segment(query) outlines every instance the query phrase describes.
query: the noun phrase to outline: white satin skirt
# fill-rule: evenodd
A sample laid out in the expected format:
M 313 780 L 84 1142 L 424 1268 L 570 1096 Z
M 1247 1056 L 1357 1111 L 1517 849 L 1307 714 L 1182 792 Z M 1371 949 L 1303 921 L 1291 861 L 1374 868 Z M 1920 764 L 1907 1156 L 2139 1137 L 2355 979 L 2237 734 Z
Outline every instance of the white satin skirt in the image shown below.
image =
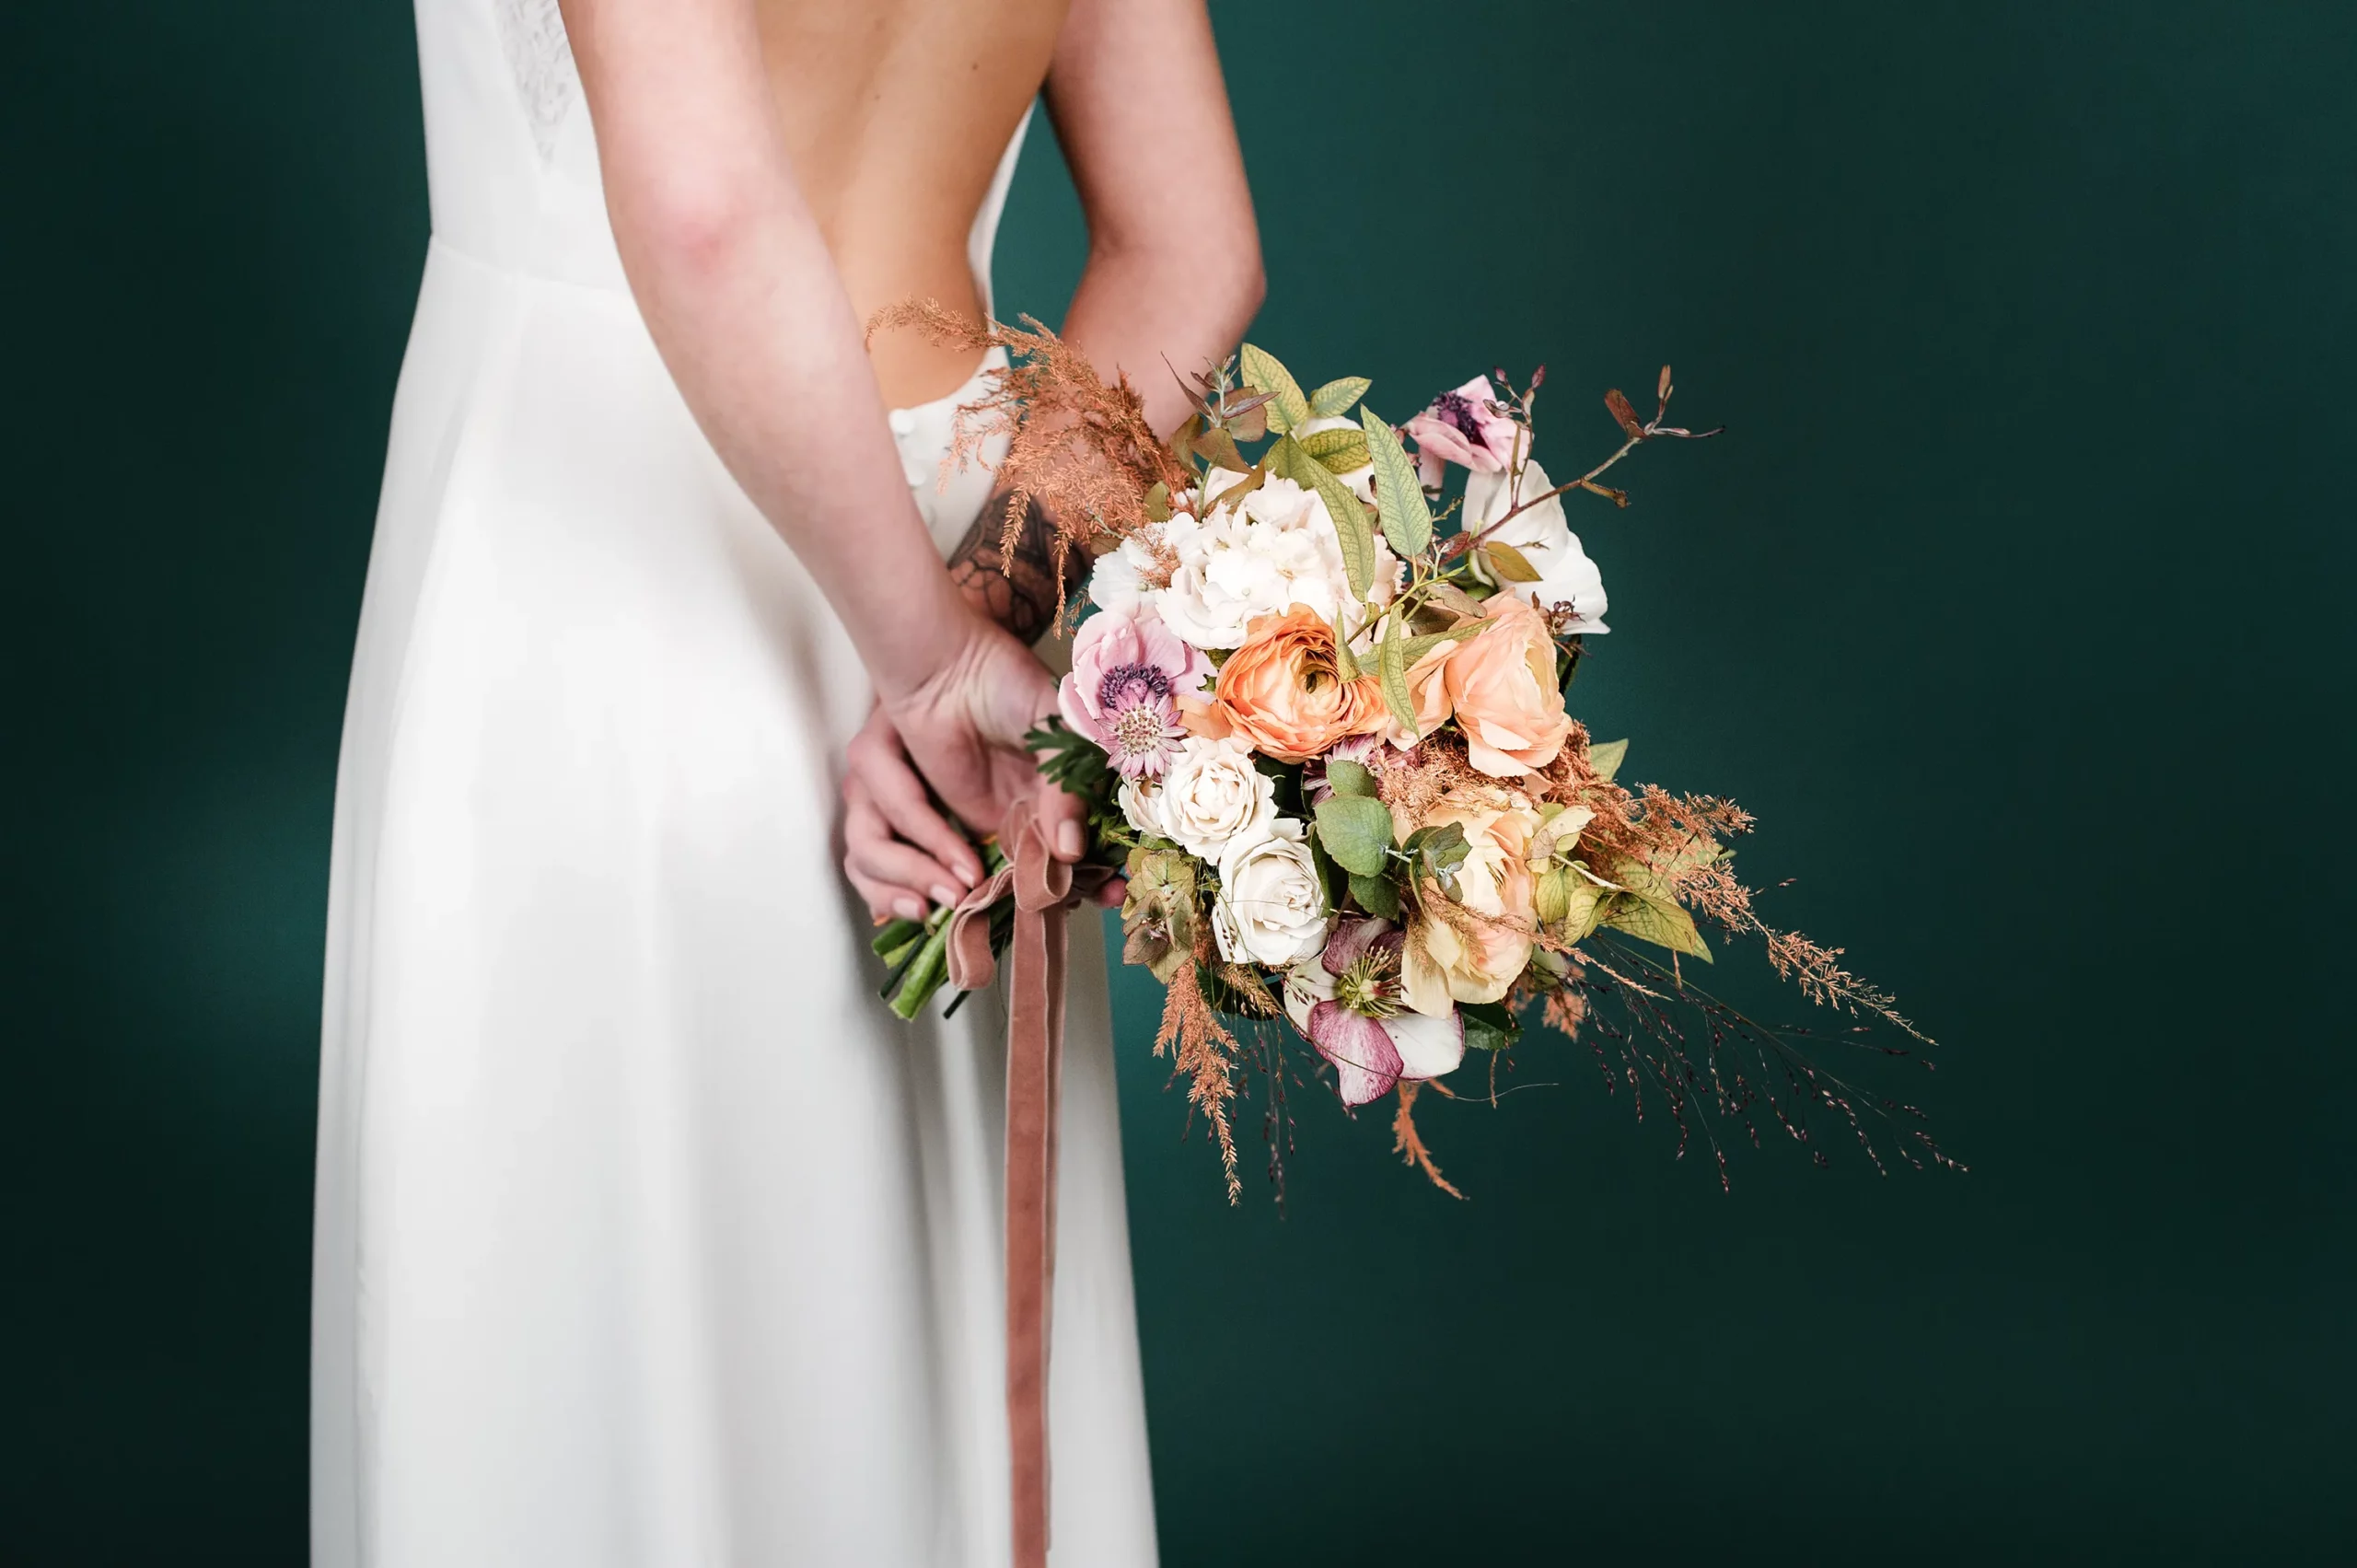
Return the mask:
M 335 820 L 318 1161 L 313 1368 L 314 1562 L 426 1568 L 718 1564 L 953 1568 L 1007 1560 L 1000 1234 L 1004 1007 L 979 995 L 950 1020 L 902 1025 L 880 1003 L 866 918 L 840 877 L 837 792 L 843 746 L 870 704 L 864 670 L 812 583 L 721 466 L 679 400 L 628 296 L 497 269 L 435 244 L 399 389 L 342 750 Z M 1155 1556 L 1099 922 L 1075 921 L 1063 1111 L 1051 1395 L 1055 1562 L 1095 1568 L 1153 1563 Z M 915 493 L 946 549 L 979 511 L 986 473 L 935 490 L 953 407 L 973 389 L 892 418 Z

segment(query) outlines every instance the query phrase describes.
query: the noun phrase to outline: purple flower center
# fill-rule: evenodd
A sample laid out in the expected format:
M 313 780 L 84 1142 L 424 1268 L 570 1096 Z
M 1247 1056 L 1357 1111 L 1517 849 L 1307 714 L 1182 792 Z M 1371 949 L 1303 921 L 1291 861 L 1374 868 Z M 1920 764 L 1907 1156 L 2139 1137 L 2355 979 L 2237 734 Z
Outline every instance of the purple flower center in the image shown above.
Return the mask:
M 1170 674 L 1156 665 L 1140 663 L 1117 666 L 1108 670 L 1101 679 L 1098 694 L 1099 710 L 1109 714 L 1118 714 L 1122 709 L 1144 703 L 1167 701 L 1171 694 Z
M 1438 396 L 1434 412 L 1439 418 L 1464 435 L 1477 446 L 1484 445 L 1479 412 L 1471 401 L 1455 391 L 1445 391 Z

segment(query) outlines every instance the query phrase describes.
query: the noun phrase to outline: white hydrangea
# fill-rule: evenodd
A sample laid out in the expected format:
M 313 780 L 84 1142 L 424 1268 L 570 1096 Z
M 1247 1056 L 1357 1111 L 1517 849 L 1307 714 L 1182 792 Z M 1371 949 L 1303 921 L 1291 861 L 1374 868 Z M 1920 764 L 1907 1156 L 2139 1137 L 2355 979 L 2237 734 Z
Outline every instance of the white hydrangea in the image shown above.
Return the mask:
M 1215 469 L 1206 482 L 1212 503 L 1204 516 L 1177 513 L 1162 527 L 1161 539 L 1178 563 L 1168 586 L 1148 595 L 1162 621 L 1190 644 L 1205 649 L 1240 646 L 1253 620 L 1303 606 L 1330 622 L 1339 617 L 1346 635 L 1356 634 L 1366 616 L 1352 597 L 1334 524 L 1317 491 L 1283 477 L 1269 477 L 1237 505 L 1222 505 L 1220 495 L 1244 476 Z M 1396 593 L 1404 568 L 1378 535 L 1374 585 L 1376 604 L 1387 604 Z

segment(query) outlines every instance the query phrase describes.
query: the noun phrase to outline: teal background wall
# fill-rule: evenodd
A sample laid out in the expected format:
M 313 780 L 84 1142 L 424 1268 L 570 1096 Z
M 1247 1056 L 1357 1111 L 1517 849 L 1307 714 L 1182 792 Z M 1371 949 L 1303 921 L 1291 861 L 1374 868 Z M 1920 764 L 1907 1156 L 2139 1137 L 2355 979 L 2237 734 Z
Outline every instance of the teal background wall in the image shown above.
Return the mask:
M 2348 963 L 2351 353 L 2357 350 L 2357 13 L 2340 4 L 1690 4 L 1668 9 L 1580 4 L 1214 7 L 1260 203 L 1272 286 L 1257 335 L 1308 377 L 1364 372 L 1391 418 L 1480 368 L 1550 364 L 1543 448 L 1568 459 L 1610 440 L 1596 395 L 1677 364 L 1684 412 L 1731 434 L 1631 461 L 1632 508 L 1574 514 L 1615 606 L 1573 703 L 1647 778 L 1736 795 L 1764 819 L 1746 859 L 1783 920 L 1847 946 L 1945 1040 L 1938 1075 L 1883 1077 L 1927 1100 L 1970 1175 L 1878 1179 L 1845 1150 L 1816 1172 L 1788 1145 L 1734 1154 L 1732 1195 L 1574 1053 L 1526 1049 L 1502 1107 L 1434 1106 L 1422 1121 L 1463 1205 L 1396 1167 L 1383 1129 L 1303 1095 L 1285 1218 L 1256 1183 L 1233 1213 L 1146 1049 L 1151 997 L 1123 977 L 1123 1114 L 1166 1562 L 2345 1562 L 2355 1548 Z M 0 15 L 6 554 L 5 1248 L 0 1521 L 12 1562 L 289 1563 L 302 1556 L 309 1161 L 326 854 L 336 735 L 390 394 L 426 231 L 408 7 L 98 0 Z M 1079 215 L 1045 138 L 1024 163 L 999 253 L 1004 302 L 1053 317 L 1079 263 Z

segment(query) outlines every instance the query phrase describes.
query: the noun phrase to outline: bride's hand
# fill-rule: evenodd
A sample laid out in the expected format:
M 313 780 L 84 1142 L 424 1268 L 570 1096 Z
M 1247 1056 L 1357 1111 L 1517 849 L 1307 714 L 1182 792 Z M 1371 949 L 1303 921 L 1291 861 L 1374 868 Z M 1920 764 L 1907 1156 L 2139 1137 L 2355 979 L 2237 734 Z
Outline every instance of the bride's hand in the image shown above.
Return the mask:
M 1078 861 L 1086 848 L 1082 802 L 1042 780 L 1023 738 L 1036 722 L 1056 709 L 1056 682 L 1031 652 L 1004 631 L 974 616 L 958 648 L 920 687 L 881 699 L 881 715 L 897 734 L 911 761 L 950 812 L 979 833 L 995 832 L 1016 799 L 1032 798 L 1051 853 L 1065 862 Z

